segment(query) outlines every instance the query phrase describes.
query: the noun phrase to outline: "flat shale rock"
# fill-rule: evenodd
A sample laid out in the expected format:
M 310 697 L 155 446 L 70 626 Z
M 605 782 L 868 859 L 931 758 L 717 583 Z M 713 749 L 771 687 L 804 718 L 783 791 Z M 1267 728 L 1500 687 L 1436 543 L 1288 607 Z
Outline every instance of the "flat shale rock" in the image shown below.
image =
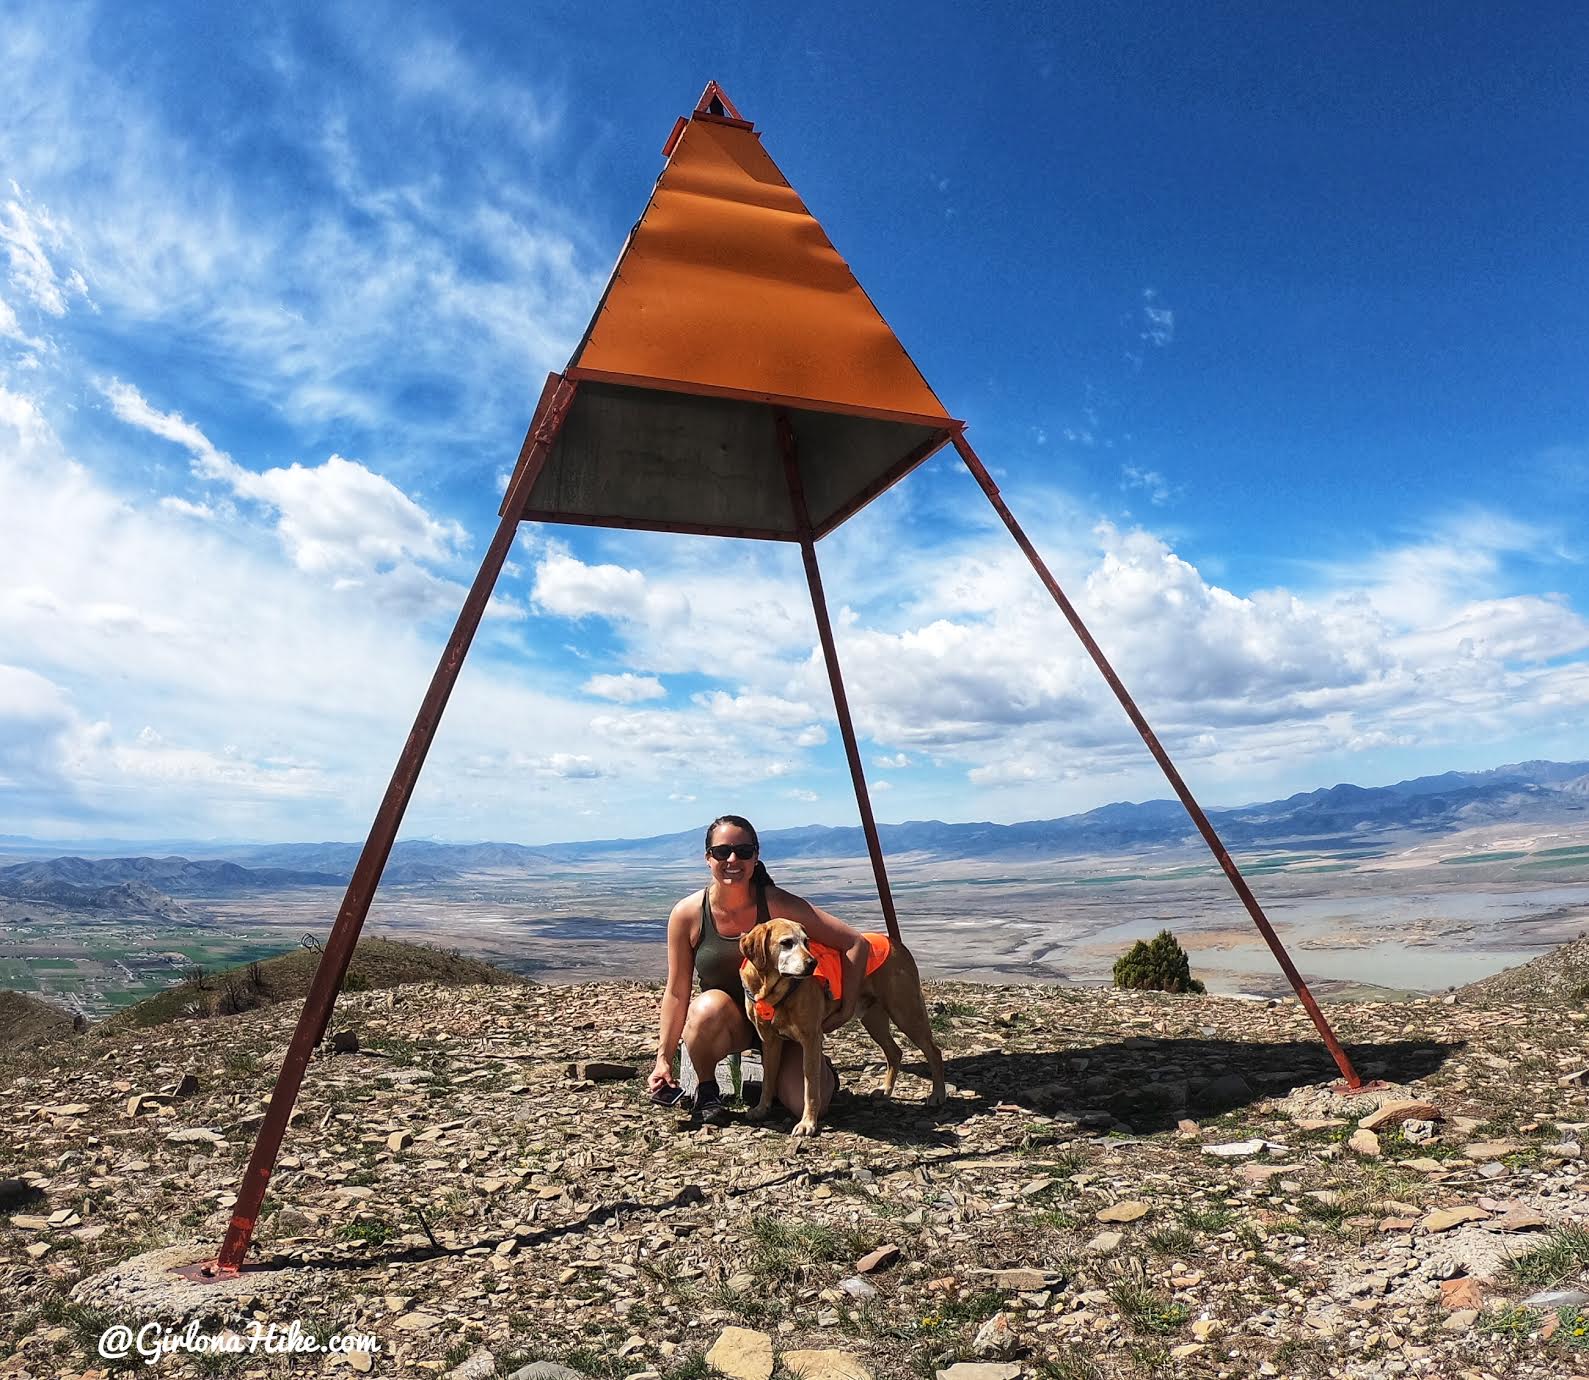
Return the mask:
M 490 1350 L 482 1348 L 474 1353 L 463 1362 L 446 1373 L 445 1380 L 487 1380 L 497 1374 L 497 1368 L 494 1356 Z
M 707 1365 L 730 1380 L 770 1380 L 774 1366 L 772 1338 L 766 1333 L 735 1326 L 724 1328 L 706 1355 Z
M 979 1270 L 974 1273 L 997 1288 L 1013 1292 L 1033 1292 L 1058 1287 L 1063 1277 L 1052 1271 L 1029 1268 L 1011 1268 L 994 1270 Z
M 1434 1234 L 1444 1232 L 1468 1222 L 1483 1220 L 1491 1215 L 1483 1209 L 1472 1205 L 1463 1205 L 1445 1209 L 1438 1209 L 1429 1213 L 1420 1224 L 1425 1231 Z
M 1589 1306 L 1589 1293 L 1575 1289 L 1553 1289 L 1536 1292 L 1520 1300 L 1521 1306 L 1533 1308 L 1555 1310 L 1566 1308 L 1583 1309 Z
M 1467 1159 L 1476 1161 L 1497 1160 L 1508 1154 L 1512 1154 L 1523 1148 L 1519 1142 L 1512 1140 L 1472 1142 L 1462 1147 L 1462 1153 Z
M 1410 1120 L 1435 1121 L 1443 1120 L 1443 1114 L 1435 1104 L 1423 1101 L 1399 1100 L 1384 1104 L 1375 1111 L 1361 1118 L 1358 1123 L 1360 1128 L 1375 1132 L 1400 1125 Z
M 935 1380 L 1018 1380 L 1022 1373 L 1021 1364 L 1009 1362 L 960 1362 L 935 1372 Z
M 567 1067 L 567 1077 L 599 1083 L 633 1080 L 638 1077 L 639 1069 L 634 1065 L 592 1060 L 570 1063 Z
M 857 1274 L 864 1274 L 885 1269 L 894 1264 L 900 1257 L 900 1248 L 893 1244 L 886 1244 L 875 1249 L 855 1262 L 854 1268 Z
M 1360 1128 L 1352 1133 L 1347 1142 L 1348 1148 L 1355 1153 L 1365 1158 L 1378 1158 L 1381 1154 L 1381 1141 L 1374 1131 Z
M 168 1133 L 165 1138 L 168 1142 L 179 1144 L 190 1143 L 199 1143 L 217 1146 L 226 1144 L 226 1140 L 219 1132 L 206 1128 L 184 1128 Z
M 1550 1221 L 1546 1216 L 1532 1208 L 1522 1205 L 1513 1205 L 1499 1216 L 1494 1218 L 1487 1223 L 1490 1229 L 1497 1231 L 1518 1232 L 1545 1229 L 1550 1226 Z
M 832 1349 L 807 1349 L 784 1351 L 778 1359 L 781 1367 L 802 1380 L 874 1380 L 873 1374 L 860 1358 L 847 1351 Z
M 1229 1159 L 1238 1159 L 1261 1155 L 1267 1150 L 1283 1150 L 1284 1146 L 1276 1145 L 1262 1138 L 1253 1138 L 1247 1140 L 1202 1146 L 1202 1152 L 1209 1155 Z
M 1468 1276 L 1441 1282 L 1439 1286 L 1442 1306 L 1455 1311 L 1481 1308 L 1484 1302 L 1483 1293 L 1477 1282 Z

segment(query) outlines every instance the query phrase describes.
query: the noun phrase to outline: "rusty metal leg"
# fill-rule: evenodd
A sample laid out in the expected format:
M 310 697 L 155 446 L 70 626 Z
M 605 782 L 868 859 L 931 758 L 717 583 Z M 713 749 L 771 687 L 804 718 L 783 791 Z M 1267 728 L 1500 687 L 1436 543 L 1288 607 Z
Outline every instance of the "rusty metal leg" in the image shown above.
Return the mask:
M 291 1040 L 238 1193 L 231 1221 L 213 1269 L 216 1274 L 236 1273 L 242 1264 L 312 1050 L 323 1036 L 363 924 L 429 747 L 516 532 L 524 505 L 572 399 L 574 386 L 559 379 L 555 388 L 550 382 L 537 418 L 530 428 L 499 527 L 486 553 L 422 703 L 349 884 Z
M 895 943 L 902 939 L 844 686 L 815 553 L 814 539 L 795 452 L 793 433 L 785 417 L 778 417 L 778 433 L 805 570 L 840 727 L 888 934 Z
M 1000 496 L 998 488 L 961 431 L 953 437 L 956 449 L 1088 652 L 1153 755 L 1248 912 L 1323 1039 L 1349 1088 L 1357 1089 L 1363 1083 L 1298 971 L 1294 966 L 1239 869 L 1152 730 L 1077 613 Z

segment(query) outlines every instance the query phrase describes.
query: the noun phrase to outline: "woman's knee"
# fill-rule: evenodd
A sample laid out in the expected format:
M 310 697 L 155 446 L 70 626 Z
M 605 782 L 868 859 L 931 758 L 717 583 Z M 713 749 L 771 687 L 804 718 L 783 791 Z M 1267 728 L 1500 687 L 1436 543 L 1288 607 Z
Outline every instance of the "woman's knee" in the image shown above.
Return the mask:
M 704 1038 L 718 1037 L 729 1039 L 739 1034 L 745 1018 L 737 1005 L 725 992 L 710 990 L 699 994 L 693 999 L 687 1013 L 684 1032 L 686 1043 Z

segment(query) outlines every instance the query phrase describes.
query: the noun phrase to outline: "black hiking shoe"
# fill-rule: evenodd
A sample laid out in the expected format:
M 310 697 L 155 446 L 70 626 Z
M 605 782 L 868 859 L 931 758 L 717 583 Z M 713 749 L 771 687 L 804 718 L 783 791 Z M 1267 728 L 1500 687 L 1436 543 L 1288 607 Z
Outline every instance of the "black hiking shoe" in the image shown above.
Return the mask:
M 696 1117 L 705 1125 L 717 1127 L 727 1125 L 730 1119 L 728 1110 L 723 1104 L 716 1090 L 711 1088 L 698 1098 L 695 1107 Z

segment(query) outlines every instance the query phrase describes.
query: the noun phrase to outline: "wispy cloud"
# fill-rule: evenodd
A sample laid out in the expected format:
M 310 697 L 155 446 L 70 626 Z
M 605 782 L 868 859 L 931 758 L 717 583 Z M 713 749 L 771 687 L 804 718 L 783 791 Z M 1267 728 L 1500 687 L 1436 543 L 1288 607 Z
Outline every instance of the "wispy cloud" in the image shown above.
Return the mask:
M 1127 464 L 1122 467 L 1122 487 L 1129 490 L 1140 490 L 1154 506 L 1164 506 L 1175 496 L 1176 491 L 1159 472 Z
M 619 674 L 601 674 L 590 677 L 581 687 L 586 693 L 619 703 L 633 703 L 666 697 L 666 689 L 657 677 L 624 672 Z
M 0 209 L 0 237 L 13 287 L 56 318 L 88 287 L 116 328 L 167 332 L 184 343 L 174 367 L 205 369 L 301 423 L 341 422 L 460 444 L 510 433 L 545 370 L 557 364 L 594 300 L 606 266 L 580 225 L 491 158 L 459 163 L 449 141 L 457 123 L 487 119 L 522 150 L 544 146 L 561 119 L 544 94 L 485 70 L 449 37 L 426 33 L 418 21 L 397 21 L 351 46 L 386 113 L 379 130 L 349 122 L 340 93 L 310 80 L 297 81 L 261 110 L 274 146 L 297 164 L 296 185 L 280 185 L 277 166 L 263 165 L 241 179 L 217 160 L 221 145 L 197 145 L 172 126 L 135 67 L 96 64 L 90 26 L 64 15 L 44 33 L 23 18 L 1 43 L 10 82 L 30 95 L 23 117 L 0 131 L 0 162 L 15 179 L 12 196 Z M 402 138 L 402 159 L 386 158 L 385 137 Z
M 1164 349 L 1173 343 L 1175 332 L 1175 312 L 1163 303 L 1157 291 L 1152 288 L 1145 288 L 1142 293 L 1141 326 L 1139 338 L 1144 344 L 1157 349 Z
M 63 233 L 47 211 L 27 203 L 22 188 L 13 180 L 10 184 L 11 196 L 0 205 L 0 245 L 6 253 L 9 284 L 24 298 L 49 316 L 62 318 L 68 310 L 68 296 L 86 296 L 86 283 L 75 269 L 59 275 L 49 253 L 61 245 Z

